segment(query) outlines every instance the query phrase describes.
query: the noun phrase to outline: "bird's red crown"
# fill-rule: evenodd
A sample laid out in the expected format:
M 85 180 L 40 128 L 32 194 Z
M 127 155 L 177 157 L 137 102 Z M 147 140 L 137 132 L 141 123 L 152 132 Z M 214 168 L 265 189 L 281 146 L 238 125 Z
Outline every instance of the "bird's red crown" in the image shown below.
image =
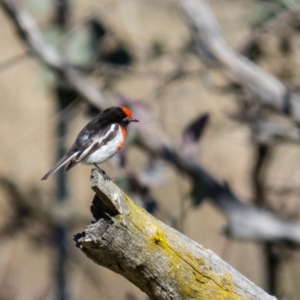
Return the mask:
M 132 112 L 130 111 L 131 110 L 125 107 L 121 107 L 121 109 L 128 118 L 132 118 Z

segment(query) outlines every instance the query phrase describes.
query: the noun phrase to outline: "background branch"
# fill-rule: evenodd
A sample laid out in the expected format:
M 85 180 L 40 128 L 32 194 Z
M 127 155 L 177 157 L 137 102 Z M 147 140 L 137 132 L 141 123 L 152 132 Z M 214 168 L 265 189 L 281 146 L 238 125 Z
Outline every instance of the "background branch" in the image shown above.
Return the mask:
M 230 78 L 250 92 L 253 98 L 257 98 L 264 105 L 270 106 L 287 114 L 293 117 L 296 121 L 300 122 L 300 96 L 288 90 L 284 84 L 280 81 L 264 71 L 248 59 L 233 51 L 225 42 L 221 35 L 217 24 L 205 0 L 182 0 L 181 2 L 183 11 L 190 26 L 196 44 L 197 52 L 201 59 L 210 66 L 218 67 L 224 70 L 230 77 Z
M 172 144 L 166 145 L 152 130 L 152 126 L 147 126 L 147 122 L 139 128 L 135 129 L 134 135 L 135 142 L 140 148 L 165 161 L 184 174 L 191 180 L 193 188 L 192 194 L 195 205 L 199 204 L 205 198 L 210 198 L 218 209 L 225 214 L 228 219 L 228 225 L 226 228 L 226 233 L 233 238 L 244 239 L 248 239 L 258 241 L 288 242 L 296 245 L 300 244 L 300 223 L 285 221 L 266 211 L 244 203 L 231 190 L 226 184 L 221 184 L 211 175 L 198 164 L 189 157 L 185 156 L 180 150 L 175 149 Z M 90 103 L 101 108 L 115 104 L 104 98 L 103 94 L 92 86 L 78 70 L 71 66 L 60 56 L 59 52 L 45 43 L 42 36 L 29 13 L 27 12 L 13 0 L 2 0 L 2 3 L 9 15 L 12 19 L 22 38 L 46 65 L 62 74 L 70 85 Z M 203 21 L 204 29 L 203 34 L 207 39 L 206 34 L 211 31 L 213 42 L 216 38 L 216 45 L 223 44 L 207 7 L 200 1 L 186 0 L 183 2 L 187 13 L 191 14 L 192 21 L 199 22 L 199 10 L 204 15 L 196 29 L 201 31 Z M 127 102 L 134 112 L 138 109 L 137 105 L 126 99 Z M 245 69 L 246 74 L 248 64 L 252 65 L 247 60 L 245 68 L 237 69 L 237 72 Z M 268 82 L 279 83 L 266 74 Z M 259 79 L 251 78 L 260 85 Z M 74 74 L 78 80 L 73 80 L 74 78 L 69 74 Z M 157 130 L 162 133 L 162 129 L 158 126 Z M 232 56 L 236 55 L 228 49 Z M 205 49 L 209 50 L 210 43 Z M 251 71 L 260 69 L 256 67 Z M 242 66 L 243 61 L 238 64 Z M 239 56 L 234 59 L 241 59 Z M 280 82 L 279 86 L 284 87 Z M 251 74 L 255 77 L 255 72 Z M 264 73 L 259 73 L 264 77 Z
M 43 38 L 41 33 L 30 14 L 23 8 L 19 2 L 12 0 L 1 0 L 2 6 L 14 23 L 19 36 L 27 45 L 32 51 L 36 55 L 41 59 L 41 61 L 55 71 L 62 75 L 67 81 L 70 86 L 93 105 L 99 108 L 100 106 L 105 107 L 110 106 L 109 103 L 102 93 L 89 83 L 84 76 L 82 76 L 80 72 L 63 59 L 56 49 L 46 43 Z
M 160 143 L 158 139 L 153 139 L 149 136 L 143 133 L 143 137 L 139 137 L 139 145 L 152 154 L 172 163 L 178 169 L 183 173 L 189 176 L 192 181 L 195 188 L 193 195 L 194 199 L 206 197 L 210 198 L 215 206 L 225 214 L 228 219 L 228 223 L 225 232 L 230 236 L 234 238 L 258 241 L 277 241 L 286 242 L 300 245 L 300 222 L 295 222 L 282 220 L 275 215 L 253 205 L 246 204 L 236 197 L 227 185 L 218 183 L 214 178 L 193 161 L 189 158 L 184 157 L 184 155 Z

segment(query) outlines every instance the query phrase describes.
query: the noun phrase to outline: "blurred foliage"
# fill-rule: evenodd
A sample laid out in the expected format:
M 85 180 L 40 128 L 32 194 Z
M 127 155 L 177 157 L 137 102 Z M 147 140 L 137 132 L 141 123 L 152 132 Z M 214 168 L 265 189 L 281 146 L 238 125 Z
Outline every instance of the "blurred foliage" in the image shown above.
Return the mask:
M 300 0 L 257 0 L 255 5 L 253 6 L 252 11 L 250 17 L 250 21 L 252 25 L 254 28 L 258 28 L 262 26 L 273 19 L 279 14 L 288 9 L 292 9 L 291 10 L 300 4 Z

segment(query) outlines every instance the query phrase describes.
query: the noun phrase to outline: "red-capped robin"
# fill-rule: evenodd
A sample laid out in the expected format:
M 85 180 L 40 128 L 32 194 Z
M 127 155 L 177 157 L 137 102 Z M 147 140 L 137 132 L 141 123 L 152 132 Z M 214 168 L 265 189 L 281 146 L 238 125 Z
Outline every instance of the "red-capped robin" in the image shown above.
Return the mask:
M 68 163 L 65 172 L 69 170 L 80 162 L 84 164 L 92 164 L 98 168 L 107 180 L 109 178 L 101 168 L 97 165 L 107 160 L 117 153 L 117 151 L 121 149 L 124 143 L 126 135 L 126 128 L 129 123 L 134 122 L 140 122 L 137 120 L 132 118 L 132 113 L 127 107 L 110 107 L 102 112 L 85 126 L 78 135 L 74 143 L 70 149 L 57 163 L 54 167 L 41 178 L 41 180 L 45 180 L 63 166 Z

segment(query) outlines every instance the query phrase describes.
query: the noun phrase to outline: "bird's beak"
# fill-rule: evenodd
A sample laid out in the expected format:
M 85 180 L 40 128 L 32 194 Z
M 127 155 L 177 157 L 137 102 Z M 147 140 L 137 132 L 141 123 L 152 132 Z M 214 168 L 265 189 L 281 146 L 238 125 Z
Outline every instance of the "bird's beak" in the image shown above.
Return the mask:
M 133 122 L 138 122 L 140 121 L 136 119 L 132 119 L 131 117 L 130 121 Z

